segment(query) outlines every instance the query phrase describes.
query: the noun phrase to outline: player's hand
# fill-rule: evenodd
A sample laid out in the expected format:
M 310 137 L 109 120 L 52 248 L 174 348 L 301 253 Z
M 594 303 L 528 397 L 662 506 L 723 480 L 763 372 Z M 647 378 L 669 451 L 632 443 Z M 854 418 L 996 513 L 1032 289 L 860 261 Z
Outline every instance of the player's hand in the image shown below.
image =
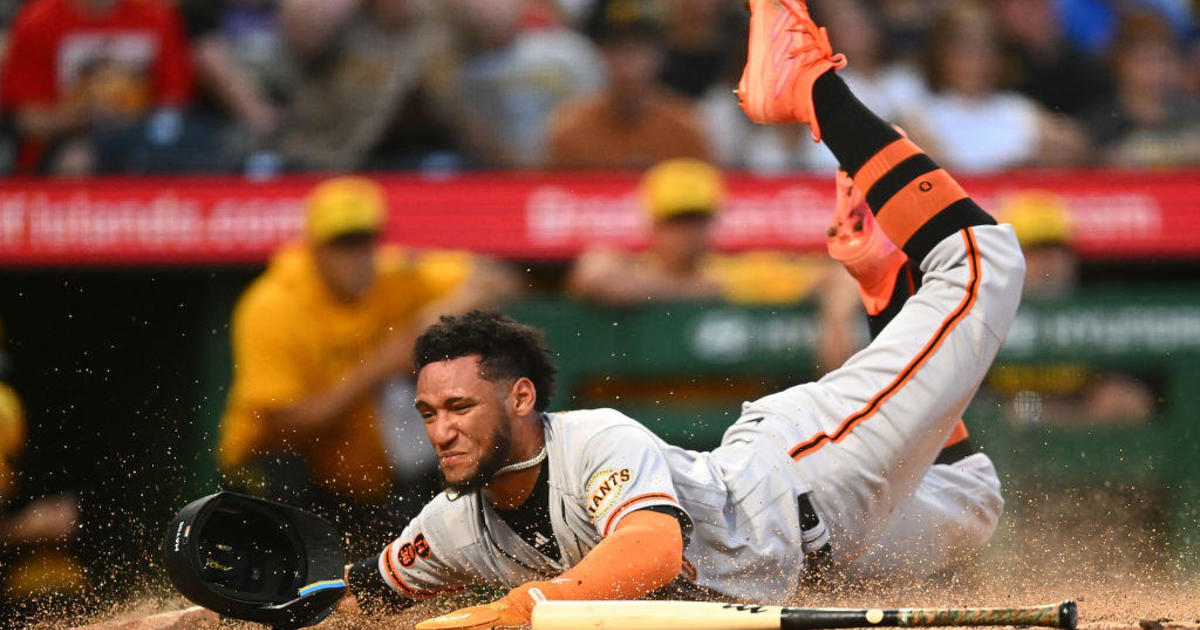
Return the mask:
M 373 369 L 376 378 L 380 380 L 388 378 L 396 374 L 408 373 L 412 368 L 411 357 L 415 336 L 408 330 L 390 333 L 378 344 L 374 352 L 368 359 L 366 363 Z
M 525 626 L 529 624 L 529 619 L 502 600 L 488 604 L 468 607 L 437 617 L 420 622 L 415 626 L 416 630 L 491 630 L 495 628 L 510 626 Z
M 13 517 L 0 532 L 0 540 L 6 539 L 17 542 L 30 542 L 68 538 L 74 534 L 79 516 L 78 502 L 74 495 L 66 494 L 53 497 L 40 499 L 30 504 Z
M 553 580 L 528 582 L 514 589 L 501 599 L 486 605 L 468 607 L 443 616 L 424 621 L 416 626 L 416 630 L 490 630 L 496 628 L 530 625 L 533 607 L 540 601 L 556 599 L 570 599 L 567 595 L 570 588 L 579 584 L 578 580 L 560 577 Z

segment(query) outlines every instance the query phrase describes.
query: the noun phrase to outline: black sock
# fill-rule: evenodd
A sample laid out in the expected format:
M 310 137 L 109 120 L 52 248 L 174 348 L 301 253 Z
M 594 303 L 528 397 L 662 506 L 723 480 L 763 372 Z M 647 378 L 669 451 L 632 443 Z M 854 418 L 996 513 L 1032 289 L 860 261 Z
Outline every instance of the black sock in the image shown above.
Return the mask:
M 911 143 L 895 161 L 871 162 L 874 158 L 902 138 L 901 134 L 873 113 L 855 97 L 835 71 L 829 70 L 815 81 L 813 87 L 814 114 L 821 130 L 822 139 L 862 190 L 871 209 L 880 219 L 880 225 L 894 242 L 914 261 L 921 261 L 936 244 L 957 231 L 975 225 L 995 224 L 994 220 L 968 197 L 958 184 L 928 156 Z M 911 219 L 914 215 L 921 218 L 920 227 L 913 232 Z M 880 216 L 885 207 L 893 208 Z M 869 171 L 861 178 L 862 170 Z
M 870 339 L 877 337 L 891 320 L 898 314 L 908 298 L 915 294 L 920 285 L 920 269 L 910 261 L 898 270 L 892 294 L 886 307 L 879 313 L 868 316 Z
M 877 116 L 858 100 L 834 70 L 829 70 L 816 80 L 813 89 L 814 112 L 820 128 L 823 142 L 831 149 L 844 170 L 853 175 L 872 157 L 882 149 L 901 137 L 897 131 Z

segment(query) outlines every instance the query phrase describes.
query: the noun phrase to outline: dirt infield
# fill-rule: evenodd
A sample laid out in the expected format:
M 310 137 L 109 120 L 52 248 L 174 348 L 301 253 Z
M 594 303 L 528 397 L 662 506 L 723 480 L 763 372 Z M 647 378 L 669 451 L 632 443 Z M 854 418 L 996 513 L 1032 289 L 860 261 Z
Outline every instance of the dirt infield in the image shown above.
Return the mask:
M 1103 577 L 1064 574 L 1054 571 L 1045 574 L 1007 575 L 989 575 L 982 573 L 957 577 L 934 584 L 877 586 L 869 588 L 847 587 L 816 594 L 794 604 L 806 606 L 890 607 L 903 606 L 1009 606 L 1044 603 L 1073 598 L 1077 600 L 1080 613 L 1080 627 L 1089 630 L 1200 630 L 1200 581 L 1166 584 L 1156 579 L 1143 579 L 1135 573 Z M 263 627 L 253 624 L 198 621 L 194 619 L 146 625 L 133 621 L 162 611 L 182 608 L 187 604 L 180 599 L 131 605 L 106 615 L 105 630 L 168 630 L 233 628 L 249 630 Z M 337 612 L 319 627 L 331 630 L 373 630 L 411 628 L 416 622 L 472 602 L 458 600 L 422 603 L 404 614 L 382 618 Z M 36 628 L 62 628 L 66 624 L 46 622 Z
M 818 592 L 810 592 L 792 603 L 798 606 L 884 607 L 1005 606 L 1044 604 L 1073 598 L 1078 604 L 1081 628 L 1088 630 L 1200 630 L 1200 560 L 1182 567 L 1168 550 L 1161 524 L 1144 492 L 1106 489 L 1061 489 L 1048 493 L 1010 492 L 1002 525 L 985 553 L 951 574 L 918 583 L 909 582 L 835 585 Z M 89 621 L 104 623 L 104 630 L 258 629 L 263 625 L 187 620 L 151 625 L 129 623 L 153 614 L 188 607 L 186 600 L 146 600 L 121 606 Z M 337 612 L 319 627 L 331 630 L 371 630 L 411 628 L 414 623 L 475 602 L 462 598 L 423 603 L 400 615 L 383 618 Z M 70 627 L 58 617 L 38 623 L 37 628 Z
M 995 606 L 1035 605 L 1073 599 L 1078 603 L 1080 626 L 1086 630 L 1200 630 L 1200 573 L 1162 564 L 1161 555 L 1149 562 L 1144 554 L 1129 551 L 1140 546 L 1135 538 L 1120 544 L 1113 540 L 1094 540 L 1086 545 L 1073 544 L 1045 546 L 1045 540 L 1024 539 L 1017 554 L 1005 550 L 1014 548 L 1002 543 L 963 569 L 950 576 L 919 583 L 842 585 L 806 595 L 792 603 L 798 606 L 886 607 Z M 187 608 L 188 602 L 177 598 L 127 604 L 89 621 L 104 623 L 104 630 L 257 629 L 262 625 L 191 620 L 151 625 L 125 623 L 159 612 Z M 331 630 L 373 630 L 411 628 L 416 622 L 476 602 L 464 598 L 421 603 L 400 615 L 383 618 L 337 612 L 319 627 Z M 35 626 L 39 628 L 63 628 L 72 625 L 50 619 Z M 1062 534 L 1062 528 L 1043 531 Z M 1058 535 L 1047 534 L 1047 539 L 1057 539 Z

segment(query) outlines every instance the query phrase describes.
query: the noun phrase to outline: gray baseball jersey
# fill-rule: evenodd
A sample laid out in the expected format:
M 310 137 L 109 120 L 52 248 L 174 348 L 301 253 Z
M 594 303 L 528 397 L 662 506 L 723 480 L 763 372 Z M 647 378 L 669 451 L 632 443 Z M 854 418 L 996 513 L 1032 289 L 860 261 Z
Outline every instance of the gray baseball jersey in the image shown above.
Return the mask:
M 831 541 L 833 568 L 851 575 L 870 573 L 861 561 L 884 562 L 890 552 L 923 554 L 913 570 L 934 570 L 987 542 L 1003 505 L 993 467 L 982 453 L 948 466 L 932 462 L 986 372 L 1015 314 L 1025 268 L 1019 248 L 1009 226 L 976 226 L 944 239 L 922 262 L 924 285 L 870 346 L 818 382 L 801 385 L 747 404 L 714 452 L 693 452 L 665 443 L 640 424 L 612 408 L 544 414 L 552 529 L 563 558 L 548 558 L 520 539 L 477 492 L 454 498 L 439 494 L 380 555 L 379 571 L 395 589 L 413 598 L 431 597 L 480 583 L 509 589 L 527 581 L 555 577 L 577 563 L 631 512 L 653 506 L 672 506 L 680 511 L 686 535 L 684 579 L 715 593 L 741 600 L 782 603 L 796 596 L 809 554 Z M 809 497 L 821 522 L 803 519 L 803 497 Z

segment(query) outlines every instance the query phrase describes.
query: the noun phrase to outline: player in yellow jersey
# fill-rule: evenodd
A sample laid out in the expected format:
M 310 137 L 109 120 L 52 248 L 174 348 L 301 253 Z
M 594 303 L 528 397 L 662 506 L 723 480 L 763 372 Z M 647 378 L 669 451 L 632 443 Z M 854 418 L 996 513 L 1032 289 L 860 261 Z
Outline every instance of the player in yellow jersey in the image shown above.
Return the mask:
M 35 619 L 41 602 L 52 595 L 62 602 L 75 602 L 84 594 L 86 587 L 83 568 L 67 550 L 65 543 L 77 535 L 79 510 L 77 497 L 69 493 L 37 498 L 27 502 L 21 500 L 20 461 L 27 448 L 27 426 L 24 407 L 15 389 L 0 380 L 0 628 L 24 627 Z M 0 325 L 0 366 L 5 364 L 3 346 L 5 336 Z
M 393 387 L 403 391 L 411 371 L 411 346 L 416 333 L 438 316 L 490 303 L 511 292 L 516 285 L 508 272 L 495 263 L 460 252 L 415 252 L 379 244 L 387 213 L 386 195 L 380 185 L 361 177 L 339 177 L 320 184 L 308 198 L 305 238 L 282 248 L 239 300 L 232 319 L 234 379 L 220 427 L 219 464 L 232 487 L 313 510 L 336 521 L 351 536 L 351 547 L 362 538 L 373 541 L 407 517 L 432 494 L 436 467 L 419 421 L 411 411 L 411 394 L 394 396 L 403 403 L 381 404 Z

